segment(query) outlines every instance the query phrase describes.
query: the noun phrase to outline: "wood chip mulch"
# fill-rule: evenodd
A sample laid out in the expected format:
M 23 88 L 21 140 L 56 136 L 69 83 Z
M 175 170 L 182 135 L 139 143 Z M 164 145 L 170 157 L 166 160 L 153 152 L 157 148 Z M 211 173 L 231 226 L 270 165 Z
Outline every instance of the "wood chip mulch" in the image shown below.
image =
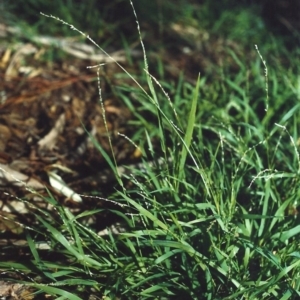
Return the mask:
M 0 207 L 0 231 L 4 232 L 15 219 L 6 215 L 29 214 L 31 209 L 18 199 L 25 198 L 31 201 L 43 201 L 33 190 L 42 196 L 48 196 L 45 186 L 60 201 L 67 205 L 80 206 L 85 209 L 92 203 L 94 208 L 95 201 L 88 198 L 82 199 L 79 195 L 97 192 L 101 195 L 111 189 L 103 174 L 109 173 L 107 163 L 95 145 L 97 143 L 110 155 L 113 150 L 118 164 L 128 164 L 138 159 L 139 154 L 136 148 L 124 136 L 130 137 L 133 131 L 127 123 L 132 117 L 130 112 L 112 91 L 115 73 L 120 71 L 113 62 L 99 68 L 86 68 L 99 64 L 104 57 L 97 54 L 90 55 L 96 60 L 88 60 L 80 54 L 87 50 L 85 44 L 75 43 L 73 57 L 69 55 L 54 62 L 45 59 L 45 53 L 54 50 L 49 48 L 48 39 L 46 45 L 38 45 L 30 43 L 16 44 L 8 43 L 0 46 Z M 125 64 L 125 54 L 119 51 L 114 57 L 119 62 Z M 3 25 L 0 29 L 0 37 L 4 33 L 11 31 Z M 113 149 L 110 148 L 108 135 L 111 139 Z M 67 42 L 69 52 L 73 43 Z M 99 87 L 100 86 L 102 103 L 101 105 Z

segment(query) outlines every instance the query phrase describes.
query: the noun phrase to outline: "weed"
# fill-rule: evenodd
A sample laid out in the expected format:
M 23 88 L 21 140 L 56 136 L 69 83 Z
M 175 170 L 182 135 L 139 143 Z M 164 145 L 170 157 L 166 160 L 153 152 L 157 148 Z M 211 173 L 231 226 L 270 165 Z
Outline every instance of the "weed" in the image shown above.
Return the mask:
M 79 221 L 85 216 L 99 214 L 102 210 L 91 210 L 78 215 L 73 214 L 66 208 L 59 205 L 51 195 L 46 199 L 57 209 L 59 217 L 54 222 L 43 212 L 37 214 L 40 229 L 36 231 L 38 237 L 43 237 L 50 245 L 49 255 L 61 258 L 62 263 L 41 258 L 32 234 L 28 232 L 27 238 L 33 259 L 32 263 L 42 278 L 43 283 L 27 283 L 45 292 L 70 299 L 79 299 L 92 290 L 109 299 L 239 299 L 296 299 L 299 295 L 299 219 L 297 215 L 300 159 L 297 148 L 299 113 L 297 81 L 293 73 L 286 70 L 285 74 L 273 72 L 266 73 L 267 65 L 260 52 L 254 60 L 245 65 L 235 53 L 230 53 L 241 67 L 237 74 L 225 74 L 222 80 L 205 87 L 205 80 L 198 78 L 196 87 L 181 81 L 181 88 L 175 89 L 174 101 L 156 78 L 149 73 L 148 62 L 139 26 L 137 22 L 144 60 L 144 72 L 143 79 L 148 85 L 147 89 L 120 65 L 121 69 L 134 81 L 136 87 L 130 90 L 137 96 L 134 101 L 124 93 L 122 97 L 128 106 L 135 112 L 137 132 L 133 140 L 145 155 L 142 168 L 130 167 L 130 175 L 126 175 L 132 185 L 126 189 L 113 152 L 108 155 L 94 139 L 95 145 L 107 160 L 119 183 L 119 189 L 108 199 L 123 206 L 110 210 L 122 220 L 117 233 L 108 228 L 106 235 L 98 234 Z M 108 55 L 96 42 L 69 23 L 51 16 L 82 35 Z M 154 136 L 160 141 L 160 159 L 152 142 Z M 281 85 L 282 77 L 289 78 L 290 85 Z M 14 264 L 15 269 L 26 270 L 25 264 Z M 155 121 L 154 125 L 147 120 L 150 115 Z M 1 268 L 7 267 L 6 263 L 0 263 Z M 102 102 L 99 83 L 100 104 Z M 261 75 L 263 68 L 266 75 Z M 162 162 L 155 164 L 155 159 Z

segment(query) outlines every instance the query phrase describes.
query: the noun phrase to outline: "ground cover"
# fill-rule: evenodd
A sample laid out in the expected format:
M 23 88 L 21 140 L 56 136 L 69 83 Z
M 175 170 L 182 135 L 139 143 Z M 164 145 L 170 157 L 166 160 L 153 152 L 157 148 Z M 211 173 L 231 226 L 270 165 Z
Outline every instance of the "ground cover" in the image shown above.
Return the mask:
M 259 15 L 257 7 L 243 10 L 239 7 L 223 11 L 212 25 L 210 12 L 215 11 L 208 2 L 197 5 L 192 2 L 180 13 L 178 7 L 173 22 L 164 22 L 162 8 L 159 26 L 155 27 L 151 20 L 141 24 L 144 31 L 137 31 L 131 5 L 125 1 L 132 14 L 132 28 L 127 24 L 126 39 L 106 43 L 114 64 L 90 41 L 93 48 L 86 48 L 78 31 L 72 31 L 72 39 L 65 38 L 71 26 L 41 15 L 37 19 L 53 26 L 55 32 L 63 28 L 64 37 L 45 37 L 43 33 L 34 32 L 29 36 L 10 24 L 3 28 L 6 43 L 1 50 L 2 101 L 1 108 L 2 233 L 1 296 L 31 299 L 54 297 L 61 299 L 148 299 L 297 299 L 299 287 L 298 237 L 299 227 L 298 208 L 299 154 L 298 150 L 299 50 L 285 47 L 285 41 L 270 34 Z M 25 40 L 28 45 L 15 46 L 15 35 L 18 40 Z M 105 62 L 100 68 L 85 68 Z M 146 45 L 146 53 L 141 45 Z

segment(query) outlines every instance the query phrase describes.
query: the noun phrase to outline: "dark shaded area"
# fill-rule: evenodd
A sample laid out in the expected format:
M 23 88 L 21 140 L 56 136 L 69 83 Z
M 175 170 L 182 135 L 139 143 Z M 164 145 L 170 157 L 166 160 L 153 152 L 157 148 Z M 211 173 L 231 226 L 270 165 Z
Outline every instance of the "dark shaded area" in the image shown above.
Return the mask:
M 264 4 L 262 12 L 263 17 L 270 30 L 276 34 L 282 35 L 286 38 L 287 45 L 291 47 L 300 45 L 300 1 L 296 0 L 267 0 Z
M 236 1 L 225 0 L 217 2 L 219 3 L 216 6 L 216 2 L 210 1 L 208 2 L 209 10 L 214 18 L 218 19 L 222 13 L 226 10 L 249 8 L 249 6 L 256 6 L 265 23 L 267 27 L 273 34 L 283 36 L 288 47 L 292 47 L 296 46 L 300 44 L 300 1 L 296 0 L 246 0 Z
M 300 27 L 300 1 L 296 0 L 268 0 L 264 2 L 262 14 L 264 18 L 271 28 L 272 28 L 279 33 L 283 34 L 287 34 L 291 33 L 294 34 L 299 33 Z
M 214 23 L 218 22 L 226 11 L 235 11 L 240 15 L 245 9 L 254 8 L 258 15 L 261 15 L 270 33 L 283 37 L 288 49 L 300 45 L 300 1 L 296 0 L 245 0 L 237 1 L 225 0 L 217 1 L 201 0 L 197 1 L 193 0 L 160 0 L 150 1 L 141 0 L 132 1 L 136 11 L 144 37 L 145 42 L 148 49 L 154 48 L 161 44 L 162 48 L 166 46 L 166 37 L 169 38 L 169 24 L 184 22 L 189 23 L 192 19 L 199 20 L 203 29 L 214 28 Z M 60 18 L 89 34 L 102 46 L 118 47 L 123 46 L 124 40 L 128 45 L 137 41 L 137 29 L 134 14 L 129 0 L 116 0 L 112 1 L 106 0 L 99 1 L 95 0 L 82 1 L 78 0 L 68 1 L 53 1 L 31 0 L 26 1 L 16 0 L 5 3 L 0 7 L 0 11 L 6 23 L 17 23 L 22 20 L 28 23 L 32 28 L 37 29 L 40 33 L 50 35 L 56 34 L 60 36 L 79 35 L 76 31 L 70 30 L 68 26 L 61 26 L 61 23 L 51 20 L 47 20 L 38 13 L 51 14 Z M 222 30 L 231 30 L 230 26 L 235 24 L 226 23 Z

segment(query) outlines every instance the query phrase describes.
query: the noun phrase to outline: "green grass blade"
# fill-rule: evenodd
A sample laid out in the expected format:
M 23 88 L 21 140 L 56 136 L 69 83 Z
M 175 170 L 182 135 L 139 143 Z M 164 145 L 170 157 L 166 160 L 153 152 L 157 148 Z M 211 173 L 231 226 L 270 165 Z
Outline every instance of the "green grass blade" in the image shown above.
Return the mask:
M 191 144 L 193 133 L 195 123 L 197 106 L 199 94 L 200 84 L 200 76 L 199 74 L 196 86 L 194 90 L 194 91 L 190 112 L 187 127 L 182 148 L 179 165 L 178 174 L 178 179 L 179 179 L 176 183 L 176 190 L 178 191 L 179 186 L 179 182 L 184 178 L 184 168 L 188 152 Z
M 32 286 L 41 290 L 48 294 L 53 295 L 59 295 L 63 297 L 63 299 L 74 300 L 83 300 L 83 299 L 74 294 L 56 287 L 51 286 L 42 284 L 33 284 L 30 286 Z

